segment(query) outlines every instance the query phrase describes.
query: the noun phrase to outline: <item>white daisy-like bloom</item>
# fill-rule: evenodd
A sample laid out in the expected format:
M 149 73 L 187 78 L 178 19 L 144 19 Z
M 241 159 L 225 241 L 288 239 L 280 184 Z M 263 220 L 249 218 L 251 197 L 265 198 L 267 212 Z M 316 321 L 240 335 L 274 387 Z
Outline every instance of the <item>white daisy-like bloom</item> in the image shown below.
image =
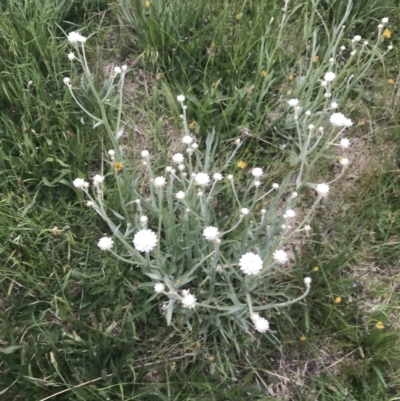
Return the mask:
M 198 148 L 198 144 L 194 143 L 192 145 L 192 149 L 197 149 Z
M 93 184 L 96 186 L 98 186 L 105 181 L 104 180 L 105 177 L 101 175 L 97 174 L 93 177 Z
M 261 186 L 261 182 L 257 180 L 255 181 L 254 182 L 254 186 L 257 187 L 257 188 Z
M 208 174 L 204 173 L 200 172 L 202 173 L 199 173 L 195 174 L 194 179 L 194 180 L 198 185 L 205 186 L 209 184 L 210 180 L 210 178 Z
M 244 216 L 249 214 L 249 209 L 247 208 L 241 208 L 240 213 L 240 214 L 244 215 Z
M 342 51 L 346 50 L 346 47 L 342 45 L 340 48 L 341 52 Z
M 337 109 L 339 105 L 338 104 L 337 102 L 333 101 L 331 104 L 331 108 L 333 109 Z
M 273 183 L 272 186 L 273 189 L 278 189 L 279 188 L 279 184 L 277 183 Z
M 276 262 L 280 264 L 284 264 L 288 262 L 288 257 L 285 251 L 281 250 L 276 250 L 273 254 L 273 258 Z
M 263 174 L 263 170 L 260 168 L 257 167 L 252 170 L 252 175 L 256 178 L 258 178 L 262 176 Z
M 335 61 L 334 58 L 330 58 L 329 61 L 332 65 Z
M 189 135 L 185 135 L 182 139 L 182 143 L 187 144 L 185 145 L 189 145 L 193 142 L 193 138 Z
M 311 226 L 309 225 L 305 225 L 304 227 L 304 231 L 308 232 L 312 230 Z
M 209 241 L 215 241 L 218 237 L 219 233 L 218 228 L 211 226 L 207 227 L 203 230 L 203 236 Z
M 195 308 L 197 299 L 196 298 L 195 296 L 189 293 L 186 293 L 182 298 L 181 303 L 182 301 L 182 306 L 186 308 L 191 309 Z M 182 292 L 183 294 L 183 291 Z
M 175 194 L 177 195 L 175 195 L 178 200 L 183 200 L 185 197 L 185 192 L 181 191 L 180 191 Z
M 355 56 L 357 52 L 355 51 L 357 50 L 353 50 L 350 54 L 351 56 Z
M 364 41 L 363 44 L 363 46 L 366 46 L 370 43 L 368 41 Z
M 185 96 L 183 95 L 178 95 L 177 97 L 177 101 L 182 103 L 183 102 L 185 101 Z
M 350 142 L 349 139 L 345 138 L 342 138 L 340 141 L 340 147 L 342 147 L 344 149 L 348 148 L 350 146 Z
M 322 126 L 318 128 L 318 131 L 322 134 L 324 132 L 324 128 Z
M 291 198 L 294 199 L 298 197 L 298 193 L 295 191 L 291 194 Z
M 378 29 L 381 29 L 379 30 L 383 29 L 384 25 L 385 24 L 378 24 Z
M 328 82 L 324 80 L 321 82 L 321 86 L 326 87 L 328 84 Z
M 386 24 L 390 21 L 389 20 L 387 17 L 383 17 L 385 18 L 382 18 L 381 22 L 383 23 L 381 24 Z
M 252 320 L 255 326 L 256 331 L 263 333 L 269 330 L 269 323 L 267 319 L 260 317 L 258 313 L 253 313 L 252 318 Z
M 391 50 L 395 47 L 393 45 L 389 45 L 388 48 L 388 50 Z
M 239 261 L 240 270 L 244 273 L 248 275 L 254 275 L 258 274 L 261 270 L 263 266 L 263 262 L 260 256 L 254 253 L 250 252 L 247 253 L 243 255 L 242 255 Z
M 122 71 L 121 67 L 117 66 L 113 68 L 115 69 L 114 70 L 115 74 L 120 74 Z
M 326 197 L 328 194 L 330 189 L 329 185 L 325 184 L 326 183 L 321 183 L 316 186 L 316 190 L 319 196 L 320 195 L 322 197 Z
M 183 154 L 179 153 L 177 153 L 172 156 L 172 161 L 175 163 L 179 164 L 183 163 L 184 159 L 184 158 Z
M 290 209 L 288 210 L 287 210 L 285 214 L 286 214 L 287 218 L 292 218 L 296 216 L 296 214 L 294 210 Z
M 109 150 L 107 151 L 109 152 L 107 152 L 109 156 L 113 159 L 114 158 L 116 153 L 115 150 L 111 149 Z
M 216 181 L 221 181 L 223 178 L 222 174 L 218 173 L 214 173 L 213 175 L 213 179 Z
M 309 124 L 308 127 L 309 130 L 313 130 L 315 128 L 314 124 Z
M 159 294 L 164 292 L 165 290 L 165 285 L 162 283 L 156 283 L 154 287 L 154 291 Z
M 294 98 L 289 100 L 288 101 L 289 106 L 295 107 L 299 105 L 299 100 Z
M 335 126 L 340 127 L 348 127 L 353 125 L 352 121 L 344 116 L 342 113 L 333 113 L 330 117 L 330 123 Z
M 70 52 L 69 54 L 68 52 L 67 58 L 68 56 L 68 60 L 73 61 L 75 59 L 75 55 L 74 52 Z
M 260 213 L 263 215 L 267 214 L 266 213 L 266 209 L 261 209 Z
M 347 158 L 341 158 L 339 161 L 342 166 L 347 166 L 349 163 L 349 159 Z
M 173 168 L 171 166 L 167 166 L 165 170 L 167 171 L 165 172 L 172 172 L 173 170 Z
M 310 277 L 306 277 L 305 279 L 304 277 L 304 282 L 307 287 L 310 287 L 312 280 Z
M 68 85 L 66 86 L 71 86 L 70 82 L 70 78 L 68 77 L 64 77 L 63 80 L 64 84 Z
M 140 217 L 140 222 L 143 224 L 147 224 L 148 220 L 148 217 L 144 215 Z
M 99 240 L 98 244 L 97 244 L 100 249 L 105 251 L 110 250 L 112 249 L 113 243 L 113 239 L 109 237 L 105 236 Z
M 336 77 L 336 74 L 333 72 L 327 72 L 324 76 L 324 80 L 328 82 L 332 82 Z
M 88 188 L 89 185 L 90 184 L 83 179 L 81 178 L 76 178 L 73 182 L 74 187 L 78 188 L 79 189 L 83 189 Z
M 121 70 L 124 72 L 126 72 L 128 68 L 128 67 L 126 64 L 121 66 Z
M 70 32 L 67 37 L 67 38 L 70 43 L 76 43 L 80 42 L 81 43 L 85 43 L 87 39 L 87 38 L 81 35 L 77 32 L 73 31 L 75 32 Z
M 311 116 L 312 112 L 309 110 L 308 109 L 305 113 L 306 116 Z
M 154 185 L 159 188 L 161 188 L 165 186 L 166 182 L 165 178 L 162 176 L 158 177 L 157 176 L 154 180 Z
M 185 169 L 186 168 L 184 164 L 179 164 L 178 167 L 179 171 L 184 171 Z
M 230 181 L 233 181 L 233 177 L 234 178 L 232 174 L 228 174 L 230 175 L 227 175 L 227 179 Z
M 353 37 L 352 42 L 355 43 L 361 41 L 361 39 L 362 39 L 360 35 L 357 35 Z
M 149 156 L 149 152 L 146 150 L 144 150 L 141 152 L 141 156 L 144 158 L 145 158 Z
M 87 207 L 93 207 L 94 205 L 95 204 L 91 201 L 87 201 L 86 204 Z
M 134 237 L 133 242 L 135 249 L 139 251 L 140 252 L 149 252 L 155 248 L 157 244 L 157 237 L 156 233 L 149 229 L 143 229 L 136 233 Z

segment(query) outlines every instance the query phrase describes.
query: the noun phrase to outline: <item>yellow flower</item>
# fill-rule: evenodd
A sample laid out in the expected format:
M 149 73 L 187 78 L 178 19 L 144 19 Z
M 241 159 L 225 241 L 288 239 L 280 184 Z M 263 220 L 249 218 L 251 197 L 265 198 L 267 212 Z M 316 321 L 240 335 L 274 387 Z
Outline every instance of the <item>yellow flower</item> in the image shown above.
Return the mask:
M 394 84 L 394 80 L 392 79 L 388 79 L 387 83 L 391 85 Z
M 288 76 L 288 80 L 293 80 L 294 78 L 293 74 L 291 74 Z
M 305 341 L 306 340 L 306 336 L 305 335 L 301 335 L 300 340 L 301 341 Z
M 152 5 L 151 4 L 150 1 L 146 0 L 148 1 L 145 1 L 145 7 L 148 8 Z
M 359 123 L 360 126 L 364 126 L 366 124 L 365 120 L 361 120 Z
M 384 329 L 385 326 L 384 325 L 381 321 L 378 321 L 375 326 L 378 330 L 380 330 Z
M 313 268 L 314 273 L 315 272 L 319 271 L 319 267 L 317 266 Z
M 267 76 L 267 71 L 263 70 L 261 73 L 261 77 L 264 78 Z
M 115 161 L 114 166 L 115 171 L 121 171 L 123 168 L 123 164 L 120 162 L 116 162 Z
M 389 29 L 385 29 L 382 34 L 383 38 L 391 38 L 392 34 L 392 33 Z
M 241 169 L 244 169 L 247 165 L 247 163 L 243 161 L 239 161 L 237 164 L 237 167 Z
M 194 129 L 196 124 L 193 120 L 190 124 L 189 122 L 189 126 L 188 124 L 189 129 Z
M 335 298 L 334 302 L 337 304 L 341 303 L 342 301 L 342 297 L 339 296 Z
M 236 18 L 237 21 L 240 21 L 242 17 L 242 14 L 237 14 L 235 18 Z
M 317 63 L 319 60 L 319 56 L 317 55 L 313 57 L 312 61 L 313 63 Z

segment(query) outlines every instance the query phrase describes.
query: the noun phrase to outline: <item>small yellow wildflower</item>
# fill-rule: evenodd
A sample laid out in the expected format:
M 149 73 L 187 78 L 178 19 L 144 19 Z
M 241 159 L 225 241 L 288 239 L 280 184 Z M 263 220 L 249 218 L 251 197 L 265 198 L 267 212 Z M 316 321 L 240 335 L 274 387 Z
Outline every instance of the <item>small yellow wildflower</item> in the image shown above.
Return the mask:
M 334 301 L 336 304 L 340 304 L 342 302 L 342 298 L 343 297 L 340 296 L 336 297 Z
M 236 18 L 237 21 L 240 21 L 242 17 L 242 14 L 237 14 L 235 18 Z
M 315 272 L 318 272 L 319 271 L 319 267 L 317 266 L 313 268 L 314 273 Z
M 388 79 L 387 83 L 391 85 L 394 84 L 394 80 L 392 79 Z
M 290 81 L 294 79 L 293 73 L 292 75 L 291 73 L 288 77 L 288 81 L 289 79 Z
M 307 339 L 305 335 L 301 335 L 300 340 L 301 341 L 305 341 Z
M 152 5 L 151 4 L 150 1 L 146 0 L 148 1 L 145 1 L 145 7 L 148 8 Z
M 116 162 L 115 161 L 114 166 L 115 171 L 122 171 L 123 169 L 123 164 L 120 162 Z
M 365 120 L 361 120 L 359 123 L 360 126 L 364 126 L 366 124 Z
M 194 129 L 196 125 L 197 124 L 193 121 L 191 122 L 190 122 L 188 126 L 190 130 L 191 129 Z
M 261 70 L 261 77 L 264 78 L 267 76 L 267 71 L 263 70 L 262 72 Z
M 317 63 L 319 60 L 319 56 L 317 55 L 313 57 L 312 61 L 313 63 Z
M 237 167 L 241 169 L 244 169 L 247 165 L 247 163 L 243 161 L 239 161 L 237 164 Z
M 378 330 L 380 330 L 384 329 L 385 326 L 384 325 L 381 321 L 378 321 L 375 326 Z
M 392 34 L 392 33 L 389 29 L 385 29 L 382 34 L 382 37 L 385 38 L 391 38 Z

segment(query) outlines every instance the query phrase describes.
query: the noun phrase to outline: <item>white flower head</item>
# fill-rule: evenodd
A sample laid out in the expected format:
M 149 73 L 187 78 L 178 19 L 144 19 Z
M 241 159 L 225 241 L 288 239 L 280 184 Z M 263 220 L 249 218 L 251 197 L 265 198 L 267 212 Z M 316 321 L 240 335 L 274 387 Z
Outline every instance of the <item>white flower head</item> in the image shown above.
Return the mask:
M 309 225 L 305 225 L 304 227 L 304 231 L 308 232 L 312 230 L 311 226 Z
M 337 109 L 339 105 L 338 104 L 337 102 L 333 101 L 331 104 L 331 108 L 333 109 Z
M 295 107 L 299 105 L 299 100 L 294 98 L 289 100 L 288 101 L 289 106 Z
M 156 233 L 149 229 L 143 229 L 136 233 L 134 237 L 133 242 L 135 249 L 139 251 L 140 252 L 150 252 L 157 244 L 157 237 Z
M 346 166 L 349 164 L 349 159 L 347 158 L 340 158 L 339 162 L 340 162 L 341 165 L 345 167 Z
M 185 166 L 184 164 L 180 164 L 179 163 L 178 168 L 180 171 L 184 171 L 186 167 Z
M 200 172 L 202 173 L 199 173 L 195 174 L 194 179 L 194 180 L 198 185 L 205 186 L 209 184 L 210 180 L 210 178 L 208 174 L 204 173 Z
M 87 207 L 93 207 L 94 205 L 95 204 L 91 201 L 87 201 L 86 204 Z
M 233 181 L 233 177 L 234 178 L 232 174 L 228 174 L 230 175 L 227 175 L 227 179 L 230 181 Z
M 178 95 L 177 97 L 177 101 L 182 103 L 183 102 L 185 101 L 185 96 L 183 95 Z
M 354 50 L 350 53 L 351 56 L 355 56 L 357 52 L 358 51 Z
M 75 55 L 74 52 L 70 52 L 69 54 L 68 52 L 67 58 L 68 56 L 68 60 L 73 61 L 75 59 Z
M 315 127 L 315 125 L 313 124 L 309 124 L 308 127 L 309 130 L 313 130 Z
M 292 218 L 296 216 L 296 214 L 294 210 L 290 209 L 285 212 L 287 213 L 285 213 L 288 218 Z
M 311 284 L 312 279 L 310 277 L 306 277 L 305 279 L 304 277 L 304 282 L 307 287 L 309 287 Z
M 154 185 L 159 188 L 161 188 L 165 186 L 166 182 L 165 178 L 162 176 L 158 177 L 157 176 L 154 180 Z
M 126 64 L 121 66 L 121 70 L 124 72 L 126 72 L 128 68 L 128 67 Z
M 362 39 L 360 35 L 357 35 L 353 37 L 352 42 L 355 43 L 361 41 L 361 39 Z
M 249 209 L 247 208 L 241 208 L 240 213 L 240 214 L 244 216 L 249 214 Z
M 90 184 L 83 179 L 81 178 L 76 178 L 73 182 L 74 187 L 78 188 L 79 189 L 83 189 L 88 188 L 89 185 Z
M 279 184 L 277 183 L 273 183 L 272 186 L 273 189 L 278 189 L 279 188 Z
M 392 50 L 394 47 L 392 44 L 388 46 L 388 50 Z
M 322 197 L 326 197 L 328 194 L 330 189 L 329 185 L 325 184 L 326 183 L 321 183 L 316 186 L 316 190 L 319 196 L 320 195 Z
M 242 255 L 239 261 L 240 270 L 244 273 L 250 275 L 254 275 L 258 274 L 261 270 L 263 266 L 263 262 L 260 256 L 254 253 L 250 252 L 247 253 L 243 255 Z
M 97 174 L 93 177 L 93 184 L 96 186 L 98 186 L 105 181 L 104 180 L 105 177 L 101 175 Z
M 111 149 L 109 150 L 107 151 L 109 152 L 107 152 L 110 157 L 113 158 L 114 158 L 116 153 L 115 150 Z
M 148 220 L 148 217 L 144 215 L 143 214 L 140 218 L 140 222 L 143 224 L 147 224 Z
M 263 333 L 269 330 L 269 323 L 267 319 L 260 317 L 258 313 L 253 313 L 252 318 L 252 320 L 255 326 L 256 331 Z
M 187 145 L 189 145 L 193 142 L 193 138 L 189 135 L 185 135 L 182 139 L 182 142 Z
M 70 82 L 70 78 L 68 77 L 64 77 L 63 80 L 64 84 L 65 84 L 70 87 L 71 86 Z
M 218 238 L 219 232 L 217 228 L 212 226 L 208 226 L 210 227 L 206 227 L 203 231 L 203 236 L 209 241 L 214 241 Z
M 385 18 L 382 18 L 381 22 L 383 23 L 381 24 L 386 24 L 390 21 L 389 20 L 387 17 L 383 17 Z
M 101 238 L 98 243 L 98 247 L 102 250 L 111 250 L 113 245 L 113 239 L 109 237 L 105 236 L 106 237 Z
M 175 194 L 177 195 L 175 195 L 178 200 L 183 200 L 185 197 L 185 192 L 181 191 L 180 191 Z
M 175 163 L 179 163 L 177 164 L 183 163 L 184 159 L 184 157 L 181 153 L 177 153 L 172 156 L 172 161 Z
M 198 149 L 198 144 L 197 143 L 193 143 L 192 145 L 192 149 Z
M 342 51 L 346 50 L 346 47 L 342 45 L 340 48 L 341 52 Z
M 122 71 L 121 67 L 117 66 L 113 68 L 115 69 L 114 70 L 115 74 L 120 74 Z
M 328 82 L 324 80 L 321 82 L 321 86 L 326 87 L 328 84 Z
M 164 292 L 165 288 L 165 285 L 162 283 L 156 283 L 154 287 L 154 291 L 159 294 Z
M 340 127 L 349 127 L 353 125 L 353 122 L 349 119 L 345 117 L 342 113 L 333 113 L 330 117 L 330 123 L 335 126 Z
M 291 198 L 294 199 L 298 197 L 298 193 L 296 191 L 291 194 Z
M 186 308 L 191 309 L 195 308 L 197 299 L 196 298 L 195 296 L 189 293 L 185 293 L 185 294 L 182 298 L 181 303 L 182 301 L 182 306 Z M 183 291 L 182 292 L 183 294 Z
M 252 175 L 256 178 L 258 178 L 262 176 L 263 174 L 263 170 L 260 168 L 257 167 L 252 170 Z
M 328 82 L 332 82 L 336 77 L 336 74 L 332 72 L 327 72 L 324 76 L 324 80 Z
M 144 150 L 141 152 L 141 156 L 144 158 L 145 158 L 149 156 L 149 152 L 146 150 Z
M 81 35 L 77 32 L 73 31 L 75 32 L 70 32 L 67 37 L 68 41 L 71 43 L 76 43 L 80 42 L 81 43 L 85 43 L 87 38 Z
M 281 250 L 276 250 L 273 254 L 273 258 L 276 262 L 280 264 L 284 264 L 287 263 L 288 259 L 288 257 L 285 251 Z
M 349 139 L 345 138 L 342 138 L 340 142 L 340 146 L 344 149 L 348 148 L 350 146 L 350 142 Z
M 261 186 L 261 182 L 257 180 L 255 181 L 254 182 L 254 186 L 257 187 L 257 188 Z
M 306 116 L 311 116 L 312 112 L 309 110 L 308 109 L 305 113 Z
M 218 173 L 214 173 L 213 175 L 213 179 L 216 181 L 221 181 L 223 178 L 222 174 Z

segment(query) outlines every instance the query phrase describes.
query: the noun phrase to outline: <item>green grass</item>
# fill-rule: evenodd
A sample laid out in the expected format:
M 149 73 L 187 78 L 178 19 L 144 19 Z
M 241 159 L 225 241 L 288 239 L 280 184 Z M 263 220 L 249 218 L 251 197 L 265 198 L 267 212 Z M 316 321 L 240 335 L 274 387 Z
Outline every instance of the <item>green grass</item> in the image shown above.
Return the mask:
M 80 122 L 82 115 L 63 86 L 62 77 L 71 75 L 64 33 L 78 28 L 89 37 L 89 58 L 99 80 L 106 64 L 140 57 L 132 72 L 134 87 L 125 117 L 130 129 L 123 141 L 133 160 L 145 145 L 161 153 L 158 166 L 164 166 L 169 150 L 176 145 L 180 124 L 175 95 L 184 92 L 188 99 L 188 112 L 198 134 L 205 136 L 214 126 L 221 142 L 240 136 L 247 141 L 235 163 L 243 157 L 251 166 L 261 164 L 271 166 L 270 181 L 275 182 L 285 175 L 291 162 L 293 130 L 281 105 L 308 71 L 311 55 L 318 54 L 326 63 L 330 55 L 319 51 L 332 41 L 331 33 L 346 12 L 346 1 L 289 2 L 286 22 L 279 35 L 269 27 L 271 17 L 280 22 L 283 2 L 195 1 L 152 1 L 149 9 L 140 1 L 45 1 L 10 1 L 0 5 L 0 186 L 0 399 L 37 401 L 68 389 L 51 400 L 315 400 L 395 400 L 400 397 L 399 310 L 398 280 L 399 228 L 399 107 L 397 102 L 399 54 L 397 48 L 380 63 L 375 63 L 360 83 L 351 88 L 345 108 L 359 124 L 351 134 L 361 143 L 367 162 L 340 180 L 334 196 L 318 208 L 310 242 L 297 253 L 293 277 L 312 276 L 313 292 L 302 302 L 270 315 L 274 339 L 268 342 L 262 335 L 254 342 L 241 332 L 228 344 L 215 331 L 200 334 L 177 325 L 167 327 L 155 301 L 147 302 L 152 291 L 140 285 L 144 280 L 136 269 L 98 251 L 97 238 L 107 230 L 103 222 L 84 206 L 84 199 L 70 185 L 74 178 L 99 169 L 101 156 L 109 144 L 105 131 Z M 395 48 L 400 30 L 396 0 L 355 2 L 346 22 L 345 37 L 359 34 L 368 39 L 383 16 L 390 17 Z M 82 86 L 81 93 L 89 110 L 98 111 L 91 91 Z M 317 175 L 333 173 L 330 161 L 322 161 Z M 119 210 L 117 190 L 110 189 L 113 208 Z M 300 194 L 302 208 L 307 208 L 311 202 L 306 192 Z M 117 40 L 110 50 L 110 33 Z M 385 324 L 383 331 L 376 328 L 377 321 Z M 80 70 L 73 72 L 78 86 Z M 395 85 L 386 84 L 389 77 L 396 81 Z M 355 75 L 363 66 L 354 64 Z

